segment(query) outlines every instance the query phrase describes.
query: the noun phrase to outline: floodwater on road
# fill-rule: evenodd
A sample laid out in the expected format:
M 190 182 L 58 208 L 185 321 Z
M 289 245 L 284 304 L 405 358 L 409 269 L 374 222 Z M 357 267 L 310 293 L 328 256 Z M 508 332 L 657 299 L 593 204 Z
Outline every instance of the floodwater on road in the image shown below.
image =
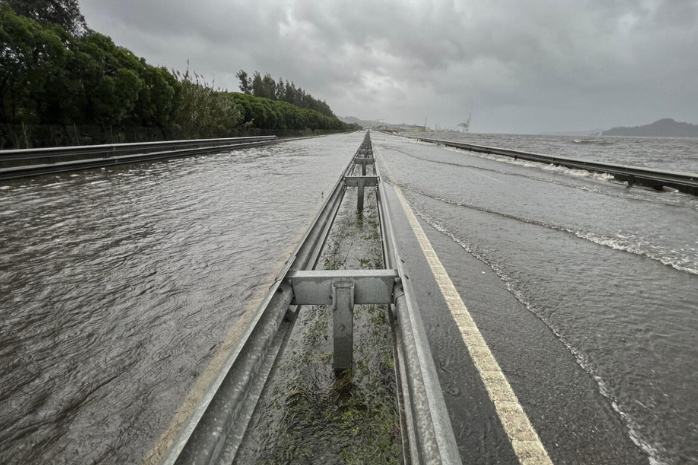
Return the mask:
M 416 213 L 429 225 L 460 246 L 466 252 L 487 264 L 521 303 L 547 325 L 588 374 L 624 424 L 629 438 L 655 463 L 692 463 L 698 460 L 698 274 L 698 198 L 679 193 L 627 187 L 607 177 L 584 172 L 478 154 L 375 133 L 372 140 L 378 157 L 384 161 L 392 183 L 399 184 Z M 439 340 L 438 328 L 433 327 L 430 339 Z M 484 145 L 502 146 L 495 141 Z
M 541 135 L 489 134 L 439 132 L 412 133 L 408 135 L 493 147 L 504 148 L 553 156 L 561 156 L 569 158 L 632 166 L 647 167 L 667 171 L 698 173 L 698 138 L 663 138 L 641 137 L 599 136 L 563 136 Z
M 354 133 L 232 152 L 0 183 L 0 463 L 137 463 L 147 456 L 189 399 L 200 392 L 308 225 L 364 136 Z M 417 214 L 443 241 L 481 261 L 522 305 L 522 312 L 551 330 L 573 366 L 585 371 L 632 443 L 655 463 L 680 464 L 698 461 L 698 237 L 698 198 L 675 192 L 626 187 L 607 176 L 462 151 L 374 133 L 372 143 L 390 181 L 400 186 Z M 662 160 L 661 168 L 681 171 L 695 159 L 690 141 L 644 142 L 644 164 Z M 430 342 L 446 339 L 446 328 L 428 327 Z M 617 156 L 601 160 L 623 164 L 625 141 L 614 147 Z M 672 164 L 668 157 L 677 143 L 687 150 Z M 485 145 L 506 146 L 505 140 L 491 136 Z M 550 153 L 522 143 L 513 148 Z
M 206 366 L 222 358 L 242 320 L 272 283 L 276 272 L 286 260 L 364 136 L 358 133 L 289 142 L 221 154 L 194 157 L 0 183 L 0 463 L 137 463 L 145 456 L 168 426 L 197 380 L 206 380 Z

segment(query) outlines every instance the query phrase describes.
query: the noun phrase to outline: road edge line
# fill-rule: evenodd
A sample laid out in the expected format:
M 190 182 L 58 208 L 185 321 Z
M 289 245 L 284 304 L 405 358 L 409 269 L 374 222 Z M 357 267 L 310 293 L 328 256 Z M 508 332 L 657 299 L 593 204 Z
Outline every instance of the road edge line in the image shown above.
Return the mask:
M 400 188 L 397 184 L 393 183 L 393 187 L 443 296 L 459 329 L 461 336 L 492 401 L 504 429 L 508 436 L 519 462 L 523 465 L 553 465 L 551 460 L 538 435 L 479 330 L 440 260 Z

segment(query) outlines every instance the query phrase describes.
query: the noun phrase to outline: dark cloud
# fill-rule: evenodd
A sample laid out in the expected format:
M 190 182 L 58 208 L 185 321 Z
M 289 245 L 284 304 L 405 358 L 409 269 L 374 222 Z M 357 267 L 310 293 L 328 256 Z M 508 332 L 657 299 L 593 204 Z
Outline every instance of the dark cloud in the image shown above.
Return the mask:
M 473 113 L 473 130 L 495 132 L 528 132 L 594 128 L 648 123 L 663 116 L 698 123 L 698 89 L 695 83 L 698 72 L 698 0 L 540 0 L 530 3 L 513 0 L 463 1 L 371 0 L 338 1 L 264 0 L 257 1 L 203 0 L 196 2 L 177 0 L 83 0 L 82 8 L 89 25 L 156 64 L 183 70 L 190 59 L 191 67 L 222 86 L 237 89 L 237 69 L 256 70 L 292 80 L 329 103 L 338 114 L 393 121 L 422 123 L 427 116 L 432 124 L 454 125 Z

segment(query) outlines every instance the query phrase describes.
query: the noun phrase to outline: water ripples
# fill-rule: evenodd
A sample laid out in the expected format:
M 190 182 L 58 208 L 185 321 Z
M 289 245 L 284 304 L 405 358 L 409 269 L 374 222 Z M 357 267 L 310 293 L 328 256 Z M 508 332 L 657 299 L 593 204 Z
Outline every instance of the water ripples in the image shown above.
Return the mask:
M 0 362 L 4 365 L 0 378 L 0 463 L 100 463 L 135 462 L 145 455 L 165 429 L 192 385 L 219 349 L 223 339 L 257 294 L 262 294 L 323 201 L 321 192 L 328 192 L 363 136 L 348 135 L 300 141 L 218 155 L 195 157 L 17 181 L 0 186 Z
M 696 198 L 682 194 L 627 188 L 606 180 L 560 170 L 548 170 L 541 164 L 518 164 L 412 141 L 376 137 L 373 144 L 412 205 L 424 221 L 491 268 L 516 298 L 554 333 L 596 383 L 599 390 L 626 426 L 629 437 L 656 463 L 687 463 L 698 456 L 698 414 L 696 398 L 698 347 L 695 343 L 698 332 L 698 212 Z M 488 145 L 501 146 L 492 137 Z M 643 140 L 636 145 L 647 148 Z

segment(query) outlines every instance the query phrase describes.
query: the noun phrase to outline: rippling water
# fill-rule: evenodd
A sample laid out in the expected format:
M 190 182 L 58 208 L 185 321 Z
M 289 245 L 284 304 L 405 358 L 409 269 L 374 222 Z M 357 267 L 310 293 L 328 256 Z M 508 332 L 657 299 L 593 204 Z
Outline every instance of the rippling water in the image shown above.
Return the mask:
M 698 138 L 660 138 L 638 137 L 563 136 L 478 134 L 432 133 L 417 133 L 421 136 L 438 139 L 525 151 L 549 155 L 634 166 L 649 167 L 669 171 L 698 173 Z
M 0 364 L 0 463 L 131 463 L 140 461 L 167 427 L 179 405 L 242 315 L 266 289 L 300 237 L 362 139 L 362 133 L 305 140 L 229 153 L 44 177 L 0 184 Z
M 463 250 L 487 264 L 520 302 L 547 325 L 594 380 L 626 426 L 629 437 L 657 463 L 693 463 L 698 457 L 698 252 L 698 198 L 680 193 L 628 187 L 607 177 L 499 157 L 485 156 L 384 135 L 374 135 L 374 145 L 415 209 L 427 223 L 461 246 Z M 660 159 L 665 150 L 657 150 L 653 156 Z
M 0 463 L 135 463 L 145 456 L 169 425 L 176 410 L 222 349 L 258 297 L 262 295 L 363 137 L 355 133 L 229 153 L 0 183 Z M 679 193 L 627 188 L 603 176 L 492 156 L 477 156 L 457 150 L 374 134 L 374 143 L 417 212 L 437 230 L 492 268 L 518 300 L 540 318 L 560 339 L 590 375 L 621 418 L 633 440 L 658 463 L 691 463 L 698 455 L 698 198 Z M 466 135 L 465 140 L 480 144 L 682 171 L 696 171 L 695 140 L 604 138 L 598 146 L 563 137 Z

